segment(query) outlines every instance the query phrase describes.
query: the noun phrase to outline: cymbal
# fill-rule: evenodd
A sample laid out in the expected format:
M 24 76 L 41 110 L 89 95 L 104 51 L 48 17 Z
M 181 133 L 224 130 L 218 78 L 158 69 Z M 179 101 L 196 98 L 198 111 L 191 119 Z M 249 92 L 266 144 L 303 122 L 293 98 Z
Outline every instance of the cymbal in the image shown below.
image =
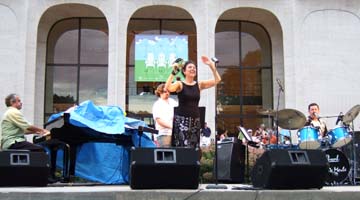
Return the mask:
M 278 111 L 278 124 L 281 128 L 286 129 L 293 130 L 302 128 L 305 124 L 306 123 L 306 119 L 305 115 L 301 112 L 297 110 L 293 109 L 285 109 Z
M 360 106 L 359 104 L 354 106 L 343 116 L 343 122 L 348 124 L 349 123 L 350 123 L 356 118 L 360 111 Z
M 276 111 L 271 109 L 258 109 L 256 110 L 259 114 L 266 115 L 274 115 Z

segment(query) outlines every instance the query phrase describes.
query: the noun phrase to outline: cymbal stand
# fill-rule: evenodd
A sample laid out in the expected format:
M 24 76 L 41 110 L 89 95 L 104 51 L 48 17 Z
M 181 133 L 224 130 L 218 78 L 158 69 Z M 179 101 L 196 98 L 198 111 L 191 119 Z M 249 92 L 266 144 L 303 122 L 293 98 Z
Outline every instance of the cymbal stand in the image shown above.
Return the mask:
M 352 165 L 352 170 L 351 174 L 352 176 L 352 180 L 349 181 L 352 182 L 352 185 L 356 185 L 357 169 L 357 163 L 356 159 L 357 161 L 356 154 L 356 146 L 359 144 L 356 144 L 355 137 L 354 121 L 352 119 L 351 125 L 351 129 L 353 134 L 352 137 L 352 157 L 353 155 L 352 162 L 353 162 Z
M 278 96 L 277 101 L 277 105 L 275 115 L 276 131 L 276 147 L 279 148 L 279 130 L 278 119 L 279 103 L 280 99 L 280 95 L 283 90 L 283 89 L 279 84 Z

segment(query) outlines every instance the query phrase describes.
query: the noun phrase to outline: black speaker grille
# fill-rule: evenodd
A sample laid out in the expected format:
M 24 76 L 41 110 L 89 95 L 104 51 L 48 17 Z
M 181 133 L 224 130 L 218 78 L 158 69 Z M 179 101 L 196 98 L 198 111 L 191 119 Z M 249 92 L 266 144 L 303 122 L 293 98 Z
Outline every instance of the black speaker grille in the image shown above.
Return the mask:
M 0 186 L 46 186 L 48 182 L 48 177 L 50 172 L 49 163 L 49 159 L 47 154 L 42 152 L 31 152 L 12 150 L 8 150 L 6 151 L 0 151 Z M 22 160 L 17 160 L 18 157 Z
M 240 183 L 244 182 L 245 160 L 245 146 L 240 143 L 234 142 L 228 142 L 224 143 L 219 143 L 218 146 L 217 158 L 218 176 L 218 180 L 224 182 L 236 182 Z
M 320 150 L 300 150 L 278 149 L 267 150 L 257 161 L 252 171 L 252 182 L 255 187 L 273 189 L 299 189 L 318 188 L 322 188 L 328 173 L 328 165 L 325 154 Z M 292 157 L 294 153 L 301 156 L 301 162 L 292 162 Z
M 133 189 L 198 189 L 200 168 L 199 155 L 199 150 L 191 148 L 136 148 L 131 149 L 130 180 L 130 187 Z

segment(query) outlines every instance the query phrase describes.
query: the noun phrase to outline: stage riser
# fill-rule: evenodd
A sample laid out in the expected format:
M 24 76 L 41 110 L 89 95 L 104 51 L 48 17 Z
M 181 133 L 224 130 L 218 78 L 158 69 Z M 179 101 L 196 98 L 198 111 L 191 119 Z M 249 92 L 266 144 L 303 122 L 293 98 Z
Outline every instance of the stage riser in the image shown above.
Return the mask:
M 291 199 L 298 200 L 305 199 L 328 200 L 356 200 L 360 199 L 360 195 L 359 186 L 349 186 L 325 187 L 320 190 L 315 189 L 313 190 L 231 190 L 231 188 L 236 185 L 228 185 L 229 190 L 208 190 L 204 189 L 206 185 L 200 185 L 198 190 L 131 190 L 129 186 L 94 186 L 50 187 L 44 187 L 0 188 L 0 200 L 17 200 L 21 199 L 32 200 L 47 200 L 51 199 L 56 200 L 118 200 L 122 199 L 127 200 L 147 200 L 151 199 L 172 200 L 195 199 L 202 200 L 252 200 L 256 199 L 267 200 L 286 200 Z

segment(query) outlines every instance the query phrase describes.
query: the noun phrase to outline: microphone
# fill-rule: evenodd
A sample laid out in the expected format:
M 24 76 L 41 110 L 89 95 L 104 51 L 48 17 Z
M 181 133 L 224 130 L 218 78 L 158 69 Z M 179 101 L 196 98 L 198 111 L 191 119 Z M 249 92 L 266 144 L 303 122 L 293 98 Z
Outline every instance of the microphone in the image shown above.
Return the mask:
M 336 121 L 336 125 L 338 125 L 339 122 L 343 120 L 343 114 L 344 113 L 340 112 L 338 117 Z
M 282 86 L 281 81 L 277 78 L 276 80 L 279 86 L 279 89 L 283 92 L 284 92 L 284 88 Z
M 318 113 L 314 112 L 313 114 L 316 118 L 320 119 L 320 117 Z
M 215 63 L 219 63 L 219 61 L 216 57 L 212 57 L 211 60 Z

